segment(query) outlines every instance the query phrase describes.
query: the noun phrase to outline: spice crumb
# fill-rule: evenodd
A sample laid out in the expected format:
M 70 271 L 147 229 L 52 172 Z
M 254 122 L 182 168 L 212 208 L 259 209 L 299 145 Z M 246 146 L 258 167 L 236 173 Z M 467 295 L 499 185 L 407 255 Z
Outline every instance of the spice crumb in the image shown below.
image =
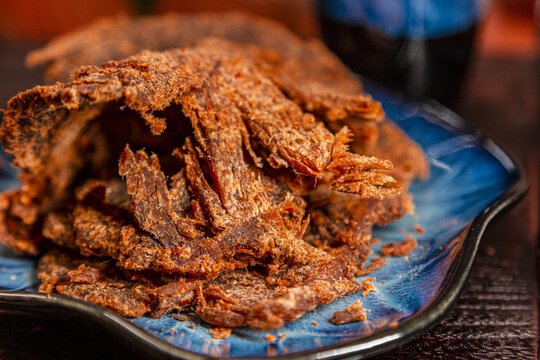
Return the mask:
M 231 328 L 223 327 L 214 327 L 216 328 L 211 328 L 210 330 L 214 339 L 224 339 L 229 337 L 232 331 L 232 329 Z
M 362 297 L 364 297 L 368 295 L 371 291 L 375 290 L 375 287 L 371 282 L 376 280 L 375 276 L 371 278 L 368 278 L 364 280 L 363 281 L 363 287 L 364 289 L 362 293 Z
M 333 314 L 330 321 L 337 325 L 358 321 L 362 321 L 366 320 L 366 310 L 362 306 L 361 300 L 357 300 L 352 304 L 345 309 L 337 311 Z
M 424 229 L 421 225 L 417 224 L 414 228 L 416 232 L 420 234 L 424 234 L 425 230 Z
M 196 328 L 195 327 L 193 324 L 189 324 L 189 327 L 192 329 Z
M 318 323 L 314 321 L 313 320 L 311 324 L 314 326 L 318 326 Z
M 417 245 L 417 241 L 414 237 L 409 234 L 405 235 L 405 240 L 396 244 L 392 242 L 386 245 L 382 245 L 382 250 L 383 256 L 403 256 L 409 254 Z
M 267 340 L 265 341 L 271 342 L 275 341 L 277 338 L 276 336 L 272 335 L 267 335 L 265 339 Z
M 178 315 L 179 314 L 174 314 L 173 313 L 172 318 L 179 321 L 187 321 L 187 317 Z

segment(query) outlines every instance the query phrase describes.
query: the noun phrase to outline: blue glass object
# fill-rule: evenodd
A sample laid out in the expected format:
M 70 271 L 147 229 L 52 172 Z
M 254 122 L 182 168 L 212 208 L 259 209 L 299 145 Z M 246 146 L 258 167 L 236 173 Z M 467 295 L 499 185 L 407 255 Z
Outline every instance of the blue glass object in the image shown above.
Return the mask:
M 474 25 L 484 13 L 486 0 L 390 0 L 379 1 L 367 0 L 320 0 L 320 9 L 326 16 L 341 22 L 353 25 L 361 25 L 371 29 L 376 29 L 390 38 L 406 37 L 417 40 L 451 35 L 467 29 Z

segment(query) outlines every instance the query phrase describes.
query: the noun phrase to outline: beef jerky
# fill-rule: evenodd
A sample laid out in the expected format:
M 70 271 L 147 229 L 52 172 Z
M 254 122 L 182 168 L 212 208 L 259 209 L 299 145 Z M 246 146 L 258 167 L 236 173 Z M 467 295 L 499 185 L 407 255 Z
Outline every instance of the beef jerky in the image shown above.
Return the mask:
M 373 99 L 370 95 L 363 93 L 359 90 L 360 86 L 350 86 L 351 81 L 344 81 L 345 75 L 349 70 L 339 66 L 340 62 L 323 44 L 316 40 L 303 43 L 296 53 L 291 54 L 270 49 L 266 47 L 244 45 L 244 50 L 270 79 L 292 100 L 299 105 L 306 111 L 320 116 L 330 122 L 341 120 L 346 122 L 350 120 L 358 121 L 377 122 L 383 120 L 385 116 L 381 104 Z M 218 45 L 219 40 L 205 40 L 209 42 L 213 42 Z M 221 40 L 221 47 L 225 46 Z
M 340 121 L 326 122 L 328 128 L 334 132 L 338 132 L 345 125 L 351 130 L 354 135 L 354 142 L 352 147 L 353 151 L 361 154 L 365 154 L 365 148 L 373 145 L 377 140 L 379 136 L 379 126 L 380 122 L 375 122 L 359 121 L 350 118 L 346 121 Z
M 95 135 L 91 129 L 88 129 L 88 133 L 78 137 L 77 141 L 66 147 L 56 141 L 58 148 L 49 160 L 49 166 L 46 172 L 38 176 L 23 172 L 20 176 L 22 187 L 18 190 L 6 192 L 2 196 L 4 205 L 4 210 L 14 219 L 37 229 L 40 227 L 37 222 L 41 221 L 43 214 L 71 196 L 65 192 L 76 171 L 83 161 L 80 155 L 74 153 L 81 151 L 84 153 L 88 148 L 89 143 L 88 136 L 92 137 Z M 103 163 L 98 154 L 87 151 L 87 155 L 92 158 L 90 162 L 90 166 L 98 166 Z M 62 150 L 63 152 L 63 160 L 58 164 L 58 159 Z M 99 142 L 99 136 L 94 141 Z M 54 172 L 54 177 L 49 176 Z
M 31 204 L 25 205 L 25 197 L 23 192 L 19 190 L 11 190 L 0 194 L 0 241 L 4 244 L 17 252 L 32 255 L 38 255 L 41 250 L 45 245 L 41 236 L 38 224 L 35 223 L 37 215 L 37 210 Z M 28 217 L 32 220 L 29 224 Z M 14 215 L 15 212 L 18 216 Z
M 303 41 L 281 24 L 267 19 L 239 13 L 170 14 L 150 17 L 129 18 L 124 16 L 98 20 L 93 24 L 62 36 L 52 41 L 45 47 L 31 53 L 27 59 L 27 65 L 47 64 L 47 78 L 52 81 L 64 81 L 78 68 L 83 65 L 98 65 L 110 60 L 118 60 L 135 54 L 144 50 L 162 51 L 179 47 L 192 47 L 208 37 L 222 38 L 237 43 L 254 45 L 284 54 L 295 56 L 304 67 L 308 67 L 310 71 L 305 71 L 311 78 L 324 77 L 325 83 L 332 84 L 343 92 L 354 93 L 359 92 L 361 88 L 359 81 L 336 57 L 318 43 L 314 45 Z
M 73 87 L 78 89 L 73 92 L 61 84 L 47 88 L 39 87 L 11 100 L 0 131 L 4 149 L 14 157 L 13 164 L 21 169 L 22 195 L 24 207 L 18 206 L 18 215 L 27 223 L 37 220 L 59 202 L 66 201 L 72 196 L 72 192 L 68 190 L 81 172 L 90 171 L 100 172 L 105 158 L 110 159 L 109 155 L 103 156 L 103 137 L 99 134 L 94 135 L 92 131 L 95 119 L 107 108 L 103 103 L 124 96 L 120 79 L 129 82 L 128 76 L 144 69 L 144 61 L 134 65 L 130 70 L 128 64 L 118 77 L 106 71 L 88 76 L 94 80 L 74 82 Z M 139 91 L 126 89 L 127 98 L 143 107 L 152 105 L 144 105 L 140 102 L 148 98 L 146 92 L 150 88 L 159 91 L 159 75 L 154 72 L 156 85 L 144 86 L 144 77 L 137 78 L 140 86 Z M 147 115 L 147 119 L 158 127 L 164 122 Z M 170 100 L 162 94 L 169 91 L 162 91 L 157 97 L 166 103 Z M 100 80 L 104 76 L 110 76 L 109 82 Z M 154 60 L 162 64 L 166 63 L 168 59 Z M 156 105 L 151 110 L 158 110 L 160 106 Z M 154 105 L 160 101 L 150 99 Z M 116 161 L 118 154 L 114 155 Z M 188 71 L 194 70 L 196 66 Z
M 348 263 L 337 257 L 322 255 L 319 259 L 308 265 L 297 266 L 284 273 L 276 274 L 267 279 L 244 271 L 225 275 L 212 282 L 207 283 L 201 291 L 195 312 L 204 320 L 215 325 L 228 326 L 249 326 L 256 329 L 271 330 L 281 327 L 286 322 L 295 320 L 319 304 L 325 304 L 334 300 L 340 296 L 352 293 L 359 290 L 361 286 L 353 281 L 352 274 Z
M 114 209 L 120 210 L 126 213 L 132 213 L 133 209 L 131 205 L 125 182 L 114 178 L 106 180 L 90 179 L 75 190 L 75 197 L 77 201 L 82 202 L 87 201 L 94 204 L 99 204 L 99 206 L 105 206 Z
M 44 220 L 42 231 L 43 237 L 62 247 L 68 248 L 74 250 L 79 250 L 73 228 L 73 223 L 72 214 L 69 212 L 63 212 L 55 211 L 48 213 Z
M 25 224 L 15 217 L 11 216 L 3 211 L 0 211 L 0 235 L 2 243 L 11 249 L 19 253 L 30 255 L 37 255 L 41 252 L 43 244 L 42 238 L 38 231 L 36 231 L 34 226 Z
M 120 158 L 119 167 L 120 175 L 126 178 L 127 190 L 131 197 L 134 213 L 141 228 L 151 234 L 163 244 L 166 248 L 179 247 L 186 244 L 188 240 L 199 237 L 201 233 L 197 229 L 196 222 L 186 218 L 184 209 L 175 207 L 170 195 L 164 175 L 161 170 L 158 158 L 155 154 L 150 157 L 143 151 L 139 151 L 135 156 L 127 145 Z
M 132 209 L 125 184 L 119 179 L 102 180 L 89 179 L 75 190 L 75 199 L 79 202 L 48 213 L 44 220 L 43 227 L 43 236 L 60 246 L 79 251 L 88 256 L 95 255 L 109 255 L 118 253 L 114 246 L 118 241 L 122 227 L 128 224 Z
M 379 104 L 361 93 L 358 81 L 340 81 L 351 75 L 324 49 L 293 38 L 260 40 L 260 33 L 241 45 L 213 40 L 200 42 L 198 47 L 159 53 L 145 52 L 125 60 L 81 68 L 70 83 L 34 89 L 12 99 L 0 132 L 7 147 L 22 170 L 23 190 L 6 206 L 5 217 L 29 225 L 25 237 L 40 233 L 57 244 L 100 259 L 58 260 L 62 256 L 54 254 L 39 276 L 43 278 L 43 290 L 56 291 L 97 303 L 129 316 L 156 315 L 191 306 L 202 317 L 215 324 L 271 330 L 299 317 L 307 311 L 360 288 L 352 276 L 379 266 L 380 261 L 364 266 L 369 251 L 369 236 L 351 234 L 355 229 L 371 233 L 372 224 L 393 220 L 407 212 L 406 194 L 390 200 L 364 202 L 363 198 L 383 199 L 401 194 L 411 172 L 406 166 L 399 184 L 394 181 L 391 162 L 350 152 L 351 133 L 347 128 L 335 127 L 335 135 L 322 124 L 375 124 L 384 117 Z M 312 244 L 303 240 L 308 227 L 304 200 L 290 193 L 283 184 L 267 175 L 269 166 L 292 177 L 298 174 L 313 181 L 286 182 L 304 195 L 310 186 L 320 185 L 313 193 L 327 188 L 355 194 L 360 203 L 343 221 L 334 214 L 341 210 L 333 201 L 354 202 L 343 197 L 320 195 L 318 204 L 310 194 L 310 212 L 319 218 L 306 237 Z M 142 134 L 116 139 L 126 126 L 141 117 L 148 123 L 154 135 L 166 133 L 160 138 Z M 127 183 L 111 178 L 116 156 L 126 143 L 147 148 L 152 155 L 125 147 L 120 157 L 119 172 Z M 406 137 L 389 130 L 407 148 Z M 378 140 L 374 142 L 384 154 L 386 144 Z M 295 50 L 283 50 L 296 41 Z M 46 214 L 43 231 L 39 227 Z M 272 45 L 258 46 L 261 41 Z
M 216 236 L 201 236 L 188 244 L 184 249 L 164 247 L 155 237 L 151 237 L 140 231 L 115 206 L 125 206 L 125 199 L 128 195 L 126 188 L 118 184 L 118 180 L 100 181 L 90 180 L 76 190 L 77 198 L 83 202 L 76 206 L 72 215 L 73 225 L 69 223 L 68 217 L 52 213 L 47 218 L 45 236 L 60 245 L 76 249 L 86 256 L 106 256 L 117 260 L 119 265 L 128 269 L 141 270 L 149 268 L 156 270 L 188 273 L 215 276 L 221 272 L 243 266 L 242 262 L 232 259 L 238 253 L 259 258 L 272 256 L 273 261 L 279 266 L 285 258 L 292 262 L 307 262 L 312 251 L 310 246 L 302 241 L 299 227 L 282 215 L 299 210 L 294 203 L 288 200 L 276 208 L 251 218 L 246 218 Z M 174 195 L 172 204 L 189 204 L 189 198 L 181 200 L 177 199 L 180 192 L 187 196 L 186 182 L 177 175 L 171 182 L 171 187 L 168 191 L 164 176 L 156 163 L 156 173 L 149 173 L 150 180 L 142 174 L 140 180 L 145 183 L 153 179 L 158 183 L 157 187 Z M 136 161 L 134 153 L 126 156 L 126 161 Z M 146 163 L 147 158 L 141 155 L 140 159 Z M 177 214 L 183 209 L 176 208 Z
M 27 228 L 32 228 L 32 234 L 41 234 L 41 222 L 48 212 L 62 206 L 65 202 L 69 202 L 72 198 L 71 187 L 72 182 L 83 168 L 100 169 L 103 165 L 105 160 L 102 152 L 99 148 L 103 145 L 103 138 L 95 132 L 95 128 L 91 126 L 84 130 L 84 134 L 77 124 L 74 129 L 67 131 L 65 127 L 60 126 L 56 129 L 59 133 L 57 137 L 50 138 L 54 145 L 47 160 L 47 166 L 37 173 L 27 171 L 23 168 L 19 176 L 23 186 L 18 190 L 6 195 L 9 199 L 9 217 L 14 221 L 23 223 Z M 41 236 L 30 236 L 25 241 L 25 250 L 20 246 L 16 247 L 21 251 L 35 254 L 39 247 Z M 9 237 L 5 236 L 0 241 L 7 243 Z M 39 151 L 43 150 L 38 147 Z
M 37 179 L 44 174 L 51 175 L 50 168 L 56 169 L 55 163 L 64 170 L 73 168 L 72 173 L 76 173 L 81 156 L 71 157 L 80 142 L 79 135 L 91 120 L 95 120 L 107 108 L 104 103 L 114 103 L 118 108 L 123 106 L 141 114 L 149 123 L 154 133 L 161 133 L 165 127 L 164 119 L 156 117 L 149 113 L 167 108 L 175 98 L 203 81 L 205 74 L 210 71 L 215 62 L 210 56 L 187 56 L 181 51 L 162 54 L 140 54 L 137 58 L 116 63 L 109 63 L 100 68 L 83 68 L 70 84 L 59 84 L 47 87 L 37 87 L 19 95 L 10 100 L 0 132 L 4 149 L 14 157 L 14 162 L 30 180 Z M 69 184 L 72 177 L 65 177 L 61 184 Z M 54 190 L 63 192 L 64 186 Z
M 126 222 L 113 215 L 107 214 L 88 206 L 78 205 L 73 212 L 73 227 L 75 235 L 75 243 L 78 248 L 80 253 L 86 256 L 96 255 L 101 256 L 110 256 L 114 258 L 118 257 L 119 245 L 121 234 Z
M 336 135 L 336 141 L 332 155 L 332 160 L 327 167 L 333 176 L 331 188 L 337 191 L 358 194 L 362 198 L 370 198 L 381 199 L 393 197 L 403 192 L 405 188 L 396 183 L 392 177 L 384 173 L 384 170 L 390 170 L 394 167 L 391 162 L 387 160 L 382 160 L 375 157 L 362 156 L 357 154 L 349 153 L 347 144 L 351 141 L 352 135 L 347 128 L 342 128 Z
M 306 312 L 315 308 L 319 304 L 317 293 L 314 289 L 308 286 L 300 286 L 287 289 L 284 294 L 273 299 L 266 299 L 254 305 L 248 316 L 247 322 L 250 327 L 255 329 L 268 331 L 277 329 L 287 322 L 293 321 L 299 318 Z M 342 294 L 332 294 L 337 296 Z
M 186 308 L 194 299 L 194 290 L 197 286 L 197 281 L 185 279 L 176 279 L 156 274 L 136 274 L 124 273 L 113 266 L 108 262 L 92 258 L 83 258 L 72 253 L 57 250 L 53 250 L 42 257 L 38 266 L 38 276 L 41 281 L 40 292 L 56 292 L 100 305 L 125 316 L 134 317 L 139 317 L 143 315 L 154 316 L 159 316 L 172 311 L 178 311 Z
M 188 189 L 187 179 L 185 173 L 185 169 L 181 169 L 180 171 L 171 177 L 170 182 L 169 194 L 168 194 L 170 205 L 173 210 L 178 217 L 187 217 L 191 213 L 192 201 L 192 197 Z M 194 221 L 196 224 L 198 220 L 194 219 Z
M 190 253 L 186 255 L 185 251 L 163 247 L 161 243 L 138 229 L 124 219 L 114 214 L 107 214 L 91 207 L 78 205 L 75 209 L 73 215 L 74 221 L 73 226 L 75 236 L 72 240 L 72 247 L 77 248 L 80 253 L 87 256 L 102 256 L 116 259 L 118 265 L 124 268 L 139 271 L 149 269 L 170 272 L 178 272 L 202 275 L 216 276 L 219 272 L 232 270 L 240 266 L 240 262 L 224 259 L 224 254 L 213 248 L 196 245 L 189 249 Z M 200 245 L 210 245 L 208 243 Z
M 306 263 L 315 250 L 301 239 L 301 222 L 292 223 L 286 215 L 294 213 L 303 214 L 289 197 L 275 206 L 266 199 L 268 205 L 256 207 L 260 200 L 245 198 L 241 200 L 246 204 L 242 212 L 237 207 L 235 212 L 227 214 L 218 194 L 206 184 L 204 191 L 197 188 L 197 182 L 204 178 L 198 166 L 192 174 L 190 164 L 198 164 L 198 156 L 188 141 L 188 151 L 185 156 L 187 167 L 187 175 L 195 189 L 194 194 L 205 194 L 200 201 L 214 200 L 213 207 L 218 207 L 223 210 L 221 222 L 227 226 L 213 236 L 201 234 L 198 238 L 183 242 L 182 248 L 170 247 L 171 253 L 179 258 L 174 261 L 176 268 L 168 264 L 168 271 L 188 271 L 190 265 L 214 274 L 220 273 L 220 264 L 227 264 L 225 260 L 239 254 L 256 258 L 270 257 L 277 266 L 284 261 Z M 170 202 L 157 203 L 151 193 L 145 195 L 146 187 L 135 187 L 130 190 L 130 179 L 128 175 L 128 191 L 132 191 L 132 197 L 141 203 L 139 209 L 155 207 L 162 209 L 170 207 Z M 146 184 L 153 180 L 153 186 L 147 187 L 152 191 L 161 188 L 164 194 L 168 192 L 164 177 L 156 161 L 155 172 L 141 172 L 136 175 L 140 184 Z M 127 147 L 121 163 L 121 171 L 128 168 L 135 170 L 141 162 L 147 163 L 148 158 L 140 151 L 138 157 Z M 264 190 L 263 183 L 258 183 L 256 177 L 251 177 L 253 181 L 248 187 L 238 190 L 233 187 L 222 189 L 223 198 L 227 198 L 227 192 L 236 192 L 241 191 L 245 194 L 254 189 Z M 213 220 L 215 213 L 209 213 L 208 217 Z M 180 259 L 181 252 L 185 252 L 184 259 Z M 262 192 L 257 196 L 269 196 Z M 228 205 L 234 209 L 232 201 Z M 157 259 L 152 259 L 155 267 Z M 146 210 L 141 216 L 150 213 Z M 258 172 L 254 167 L 250 170 Z M 239 183 L 244 180 L 236 179 Z M 158 239 L 159 235 L 153 234 Z M 259 173 L 259 177 L 265 176 Z
M 307 241 L 330 254 L 336 254 L 352 264 L 355 275 L 364 275 L 374 271 L 382 266 L 385 261 L 374 259 L 372 264 L 365 266 L 366 261 L 371 253 L 370 242 L 374 225 L 385 225 L 391 221 L 395 221 L 414 210 L 410 194 L 404 193 L 395 198 L 382 200 L 368 199 L 361 199 L 351 194 L 345 194 L 330 190 L 326 186 L 321 186 L 308 195 L 308 211 L 311 221 L 310 229 L 306 236 Z
M 102 274 L 102 272 L 108 270 L 108 266 L 101 265 L 89 266 L 84 264 L 86 261 L 63 254 L 54 252 L 42 257 L 37 270 L 38 276 L 42 282 L 39 291 L 46 292 L 56 291 L 62 294 L 97 304 L 126 316 L 139 317 L 150 311 L 150 297 L 132 284 L 122 279 L 119 274 Z M 112 273 L 117 272 L 112 267 Z M 78 281 L 83 278 L 83 282 Z
M 200 281 L 181 278 L 169 278 L 166 283 L 152 289 L 149 293 L 152 300 L 152 309 L 148 315 L 148 316 L 156 318 L 164 315 L 173 311 L 182 311 L 188 308 L 190 308 L 195 299 L 195 292 Z M 137 279 L 137 276 L 131 276 L 130 279 L 133 280 Z
M 387 172 L 400 183 L 406 185 L 416 178 L 424 179 L 429 176 L 429 163 L 424 152 L 418 144 L 408 137 L 406 133 L 397 126 L 394 122 L 387 120 L 376 125 L 378 129 L 378 139 L 371 144 L 367 144 L 357 141 L 358 137 L 355 137 L 355 141 L 351 145 L 353 151 L 372 156 L 382 157 L 391 161 L 394 166 L 393 170 Z
M 372 157 L 366 157 L 348 152 L 345 144 L 351 140 L 345 129 L 335 136 L 310 114 L 305 113 L 293 102 L 287 99 L 274 84 L 248 62 L 235 56 L 222 59 L 217 65 L 202 90 L 198 90 L 198 98 L 192 101 L 188 95 L 181 99 L 185 111 L 195 128 L 194 119 L 206 113 L 209 120 L 214 113 L 223 116 L 241 116 L 252 136 L 264 147 L 270 151 L 270 163 L 279 166 L 289 166 L 299 173 L 318 178 L 322 177 L 326 171 L 332 172 L 335 177 L 333 186 L 340 191 L 359 193 L 362 197 L 375 197 L 382 198 L 398 194 L 404 189 L 392 186 L 393 180 L 390 176 L 379 173 L 378 169 L 391 169 L 391 163 Z M 197 116 L 190 108 L 197 108 Z M 238 109 L 239 114 L 235 113 L 234 106 Z
M 258 165 L 258 160 L 251 147 L 248 131 L 243 121 L 242 113 L 226 91 L 216 90 L 224 87 L 232 72 L 239 70 L 233 66 L 227 66 L 230 60 L 219 62 L 202 89 L 181 99 L 184 111 L 191 121 L 198 149 L 198 155 L 189 140 L 186 144 L 186 159 L 188 175 L 196 191 L 215 204 L 207 203 L 207 207 L 214 226 L 218 228 L 226 226 L 228 222 L 263 213 L 284 200 L 273 189 L 276 185 L 253 165 Z M 199 154 L 208 172 L 208 182 L 201 173 L 195 175 L 191 169 L 197 171 L 201 168 L 198 158 Z M 210 181 L 216 193 L 209 187 Z M 250 156 L 244 156 L 245 150 Z M 229 220 L 223 218 L 225 213 Z M 201 180 L 195 180 L 196 175 Z M 240 64 L 239 68 L 246 65 Z
M 161 51 L 179 47 L 192 47 L 211 37 L 219 38 L 212 46 L 218 46 L 223 49 L 222 39 L 245 45 L 242 54 L 252 57 L 287 95 L 302 106 L 306 111 L 319 113 L 330 121 L 348 118 L 379 121 L 385 117 L 381 105 L 366 94 L 361 94 L 361 85 L 357 78 L 331 53 L 318 40 L 303 41 L 281 25 L 266 19 L 238 14 L 222 14 L 170 15 L 137 19 L 118 18 L 102 21 L 54 41 L 45 48 L 34 52 L 28 56 L 28 64 L 49 63 L 47 78 L 63 81 L 81 65 L 99 65 L 108 60 L 116 60 L 130 56 L 144 50 L 154 50 Z M 111 42 L 110 33 L 115 33 L 115 41 Z
M 31 186 L 26 186 L 20 189 L 8 191 L 3 194 L 1 202 L 2 204 L 2 209 L 9 213 L 13 217 L 18 219 L 23 223 L 27 225 L 32 225 L 37 221 L 41 210 L 39 202 L 35 201 L 34 197 L 30 195 L 28 190 L 33 190 Z
M 357 79 L 353 79 L 349 70 L 344 67 L 336 57 L 325 48 L 323 44 L 315 40 L 303 42 L 298 39 L 300 45 L 293 51 L 284 51 L 265 46 L 233 43 L 222 39 L 215 38 L 202 41 L 199 46 L 210 46 L 214 48 L 218 48 L 223 52 L 241 53 L 250 58 L 264 74 L 292 100 L 300 106 L 304 111 L 316 114 L 330 122 L 341 120 L 346 122 L 350 119 L 356 121 L 378 122 L 384 119 L 384 113 L 380 103 L 374 100 L 371 96 L 360 91 L 360 84 Z
M 222 276 L 207 284 L 201 289 L 198 295 L 197 304 L 195 311 L 203 320 L 215 325 L 232 327 L 245 326 L 250 312 L 254 305 L 263 300 L 272 297 L 274 293 L 273 289 L 267 285 L 266 281 L 261 277 L 246 271 L 236 271 Z
M 58 245 L 72 249 L 86 256 L 105 256 L 119 260 L 118 264 L 129 269 L 146 269 L 154 258 L 158 244 L 152 239 L 136 230 L 121 213 L 120 209 L 115 209 L 106 205 L 105 197 L 100 197 L 90 200 L 91 189 L 101 183 L 91 180 L 78 189 L 77 193 L 84 203 L 79 203 L 72 208 L 68 208 L 61 212 L 56 211 L 49 213 L 45 219 L 43 229 L 43 236 Z M 138 235 L 129 236 L 126 240 L 122 234 L 131 232 Z M 107 190 L 103 193 L 109 193 L 113 190 Z M 147 244 L 142 248 L 141 243 Z M 106 182 L 100 184 L 105 186 Z
M 38 276 L 42 282 L 40 291 L 50 292 L 54 291 L 103 306 L 125 316 L 139 317 L 143 315 L 158 316 L 168 312 L 181 310 L 194 305 L 196 313 L 208 322 L 222 326 L 243 326 L 247 324 L 255 328 L 269 330 L 279 327 L 286 321 L 292 321 L 312 309 L 319 303 L 326 303 L 342 295 L 357 291 L 362 287 L 352 280 L 341 260 L 327 258 L 301 268 L 298 272 L 290 271 L 285 275 L 278 276 L 290 286 L 272 286 L 262 277 L 244 270 L 240 270 L 223 275 L 213 281 L 207 282 L 160 275 L 156 273 L 138 273 L 122 272 L 107 262 L 93 258 L 84 258 L 54 249 L 42 258 L 38 267 Z M 195 289 L 199 295 L 194 296 Z
M 363 280 L 362 285 L 363 283 L 363 291 L 361 295 L 363 297 L 367 296 L 370 292 L 376 290 L 375 286 L 371 283 L 377 279 L 373 277 L 374 278 L 368 278 Z
M 366 312 L 362 305 L 361 301 L 357 300 L 352 304 L 345 309 L 337 311 L 332 315 L 331 322 L 337 325 L 358 321 L 364 321 L 366 318 Z
M 370 199 L 361 199 L 355 194 L 345 194 L 330 190 L 324 187 L 320 187 L 309 194 L 311 225 L 320 237 L 331 244 L 340 243 L 346 244 L 353 248 L 368 246 L 373 226 L 378 225 L 383 226 L 402 217 L 407 214 L 413 212 L 414 208 L 410 194 L 404 193 L 394 198 L 382 200 Z
M 145 52 L 121 62 L 110 62 L 101 67 L 87 67 L 80 70 L 70 84 L 59 84 L 48 87 L 39 87 L 21 94 L 10 100 L 4 121 L 0 130 L 4 147 L 15 159 L 15 163 L 36 177 L 43 168 L 44 161 L 55 148 L 48 139 L 58 135 L 50 129 L 60 125 L 83 128 L 84 124 L 97 116 L 106 102 L 117 102 L 139 113 L 149 124 L 153 133 L 158 134 L 163 132 L 166 126 L 165 119 L 151 115 L 153 111 L 165 109 L 174 102 L 178 102 L 190 92 L 202 87 L 211 72 L 219 71 L 222 77 L 214 81 L 230 80 L 230 86 L 211 89 L 235 100 L 235 104 L 244 110 L 244 118 L 249 124 L 250 130 L 261 143 L 272 151 L 274 159 L 281 164 L 285 161 L 296 170 L 312 176 L 320 176 L 331 160 L 333 146 L 342 148 L 330 132 L 308 114 L 304 114 L 294 103 L 285 98 L 278 88 L 255 69 L 253 64 L 237 55 L 232 57 L 216 48 L 202 46 L 194 49 L 173 50 L 162 53 Z M 400 191 L 385 186 L 392 178 L 371 174 L 376 169 L 391 167 L 390 163 L 341 151 L 331 170 L 339 175 L 339 186 L 346 191 L 360 192 L 367 196 L 381 197 L 393 195 Z M 287 118 L 288 122 L 279 118 L 278 113 Z M 278 129 L 274 138 L 268 135 Z M 254 76 L 261 84 L 253 81 Z M 260 95 L 268 97 L 266 101 Z

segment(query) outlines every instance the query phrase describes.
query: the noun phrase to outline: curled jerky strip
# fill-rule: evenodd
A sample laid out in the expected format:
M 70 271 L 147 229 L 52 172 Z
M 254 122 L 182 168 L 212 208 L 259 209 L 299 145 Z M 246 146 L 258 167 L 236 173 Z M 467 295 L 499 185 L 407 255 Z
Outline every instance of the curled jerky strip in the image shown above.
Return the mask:
M 215 93 L 223 99 L 227 98 L 240 111 L 250 133 L 262 146 L 269 150 L 275 163 L 286 164 L 296 171 L 314 177 L 321 177 L 333 157 L 334 135 L 310 114 L 303 113 L 298 105 L 284 96 L 279 88 L 240 53 L 230 54 L 209 46 L 202 45 L 192 49 L 167 51 L 162 53 L 146 52 L 119 62 L 109 62 L 100 67 L 88 67 L 80 69 L 70 84 L 59 84 L 48 87 L 39 87 L 21 94 L 11 100 L 0 132 L 5 149 L 15 157 L 15 161 L 28 171 L 40 170 L 51 146 L 47 140 L 56 125 L 62 123 L 64 113 L 69 109 L 69 117 L 87 106 L 99 113 L 99 105 L 108 102 L 119 102 L 141 114 L 149 124 L 153 133 L 160 134 L 166 127 L 165 120 L 152 115 L 152 111 L 164 109 L 173 103 L 185 102 L 190 93 L 205 87 L 208 93 Z M 360 186 L 339 186 L 348 191 L 358 191 L 366 195 L 384 196 L 389 191 L 376 193 L 375 188 L 382 187 L 383 178 L 364 176 L 353 181 L 359 183 L 374 181 L 368 192 Z M 93 117 L 88 112 L 83 119 L 74 118 L 73 122 L 88 122 Z M 217 73 L 213 81 L 221 86 L 210 85 L 207 80 L 211 73 Z M 336 165 L 332 171 L 339 174 L 342 170 Z M 365 166 L 357 161 L 361 165 L 357 170 L 366 172 Z M 340 158 L 349 159 L 344 153 Z M 376 162 L 369 160 L 363 160 L 371 164 Z M 353 163 L 349 161 L 347 170 Z
M 119 160 L 119 174 L 126 178 L 127 191 L 131 196 L 131 201 L 134 208 L 134 213 L 141 228 L 163 243 L 165 247 L 173 247 L 185 244 L 190 239 L 198 237 L 202 234 L 196 227 L 197 222 L 187 218 L 182 208 L 174 207 L 175 202 L 171 193 L 176 193 L 174 188 L 170 190 L 167 186 L 165 176 L 161 170 L 158 158 L 155 154 L 150 157 L 143 151 L 138 151 L 135 155 L 131 150 L 127 144 Z
M 120 17 L 105 19 L 61 37 L 29 55 L 27 61 L 28 65 L 48 64 L 47 76 L 50 80 L 63 81 L 81 65 L 99 65 L 108 60 L 116 60 L 130 56 L 144 50 L 161 51 L 179 47 L 191 47 L 207 41 L 225 51 L 229 48 L 251 58 L 289 97 L 307 111 L 316 113 L 329 121 L 348 120 L 381 121 L 385 116 L 380 103 L 361 91 L 360 81 L 318 40 L 304 41 L 280 24 L 266 19 L 240 14 L 202 14 L 192 15 L 170 14 L 162 16 L 135 18 Z

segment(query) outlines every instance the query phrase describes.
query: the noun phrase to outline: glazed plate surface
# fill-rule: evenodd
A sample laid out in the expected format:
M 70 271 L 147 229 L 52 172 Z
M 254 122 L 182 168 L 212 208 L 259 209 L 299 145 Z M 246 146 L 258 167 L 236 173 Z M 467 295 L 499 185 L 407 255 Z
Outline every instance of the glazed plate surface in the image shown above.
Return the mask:
M 0 307 L 20 311 L 65 314 L 106 327 L 122 341 L 130 343 L 151 354 L 165 357 L 194 359 L 210 357 L 245 358 L 283 357 L 290 358 L 330 358 L 355 354 L 355 358 L 371 356 L 406 342 L 441 320 L 458 296 L 466 281 L 483 231 L 494 215 L 517 201 L 526 190 L 526 182 L 520 169 L 498 146 L 478 132 L 467 127 L 459 117 L 442 106 L 407 102 L 396 96 L 379 89 L 368 89 L 382 102 L 389 118 L 393 120 L 423 147 L 430 161 L 431 175 L 428 180 L 415 182 L 410 189 L 414 196 L 416 212 L 395 223 L 374 230 L 374 237 L 381 239 L 381 244 L 375 246 L 372 256 L 378 256 L 382 244 L 403 241 L 406 232 L 417 238 L 419 246 L 407 257 L 389 258 L 384 267 L 365 277 L 357 278 L 376 277 L 375 285 L 376 289 L 363 298 L 357 293 L 320 307 L 276 331 L 265 332 L 242 328 L 234 329 L 230 338 L 214 341 L 207 326 L 194 316 L 192 321 L 178 321 L 170 315 L 157 319 L 124 319 L 100 307 L 62 296 L 35 293 L 38 283 L 35 274 L 36 261 L 15 255 L 5 248 L 0 249 Z M 344 308 L 360 298 L 368 312 L 366 321 L 336 326 L 329 322 L 334 311 Z M 4 169 L 0 184 L 1 189 L 16 187 L 15 172 L 11 169 Z M 264 339 L 272 334 L 278 338 L 270 342 Z M 421 234 L 414 230 L 419 224 L 425 231 Z

